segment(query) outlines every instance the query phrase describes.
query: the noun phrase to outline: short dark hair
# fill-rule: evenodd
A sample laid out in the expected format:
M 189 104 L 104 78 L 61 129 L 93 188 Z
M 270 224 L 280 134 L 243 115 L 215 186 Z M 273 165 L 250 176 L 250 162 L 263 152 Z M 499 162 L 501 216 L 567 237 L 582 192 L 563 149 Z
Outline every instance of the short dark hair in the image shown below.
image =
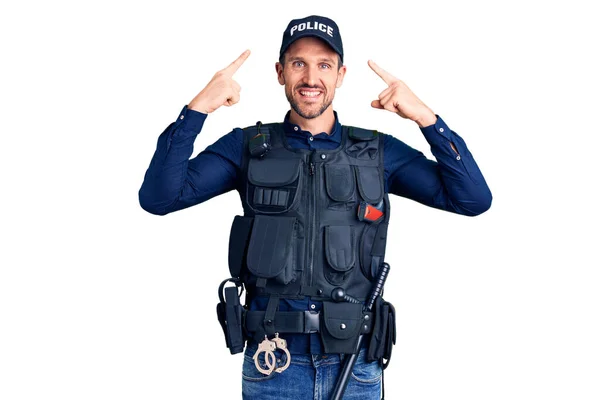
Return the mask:
M 287 52 L 281 55 L 279 59 L 279 62 L 283 67 L 285 63 L 285 55 Z M 338 58 L 338 71 L 341 69 L 342 65 L 342 59 L 340 55 L 336 53 Z

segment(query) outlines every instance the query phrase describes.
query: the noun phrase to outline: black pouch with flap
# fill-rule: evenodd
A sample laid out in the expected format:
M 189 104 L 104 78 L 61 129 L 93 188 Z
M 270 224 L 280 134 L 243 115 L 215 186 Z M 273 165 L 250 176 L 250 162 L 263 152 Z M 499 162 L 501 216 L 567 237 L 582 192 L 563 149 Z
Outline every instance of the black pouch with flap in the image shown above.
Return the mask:
M 391 358 L 392 348 L 396 341 L 395 314 L 395 310 L 392 304 L 383 300 L 381 296 L 378 297 L 374 306 L 375 316 L 371 338 L 368 349 L 367 356 L 367 361 L 371 362 L 380 359 L 383 369 L 387 368 Z
M 325 353 L 351 354 L 355 352 L 358 339 L 362 325 L 363 317 L 363 305 L 359 304 L 342 302 L 343 303 L 323 302 L 321 338 L 322 339 Z

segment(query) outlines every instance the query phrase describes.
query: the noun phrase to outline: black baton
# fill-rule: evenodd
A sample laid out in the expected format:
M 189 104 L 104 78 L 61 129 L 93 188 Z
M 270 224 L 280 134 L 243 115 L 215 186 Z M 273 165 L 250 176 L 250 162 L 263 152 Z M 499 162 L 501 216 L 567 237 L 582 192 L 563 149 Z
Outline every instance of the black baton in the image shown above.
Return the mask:
M 357 359 L 358 355 L 364 336 L 364 335 L 360 333 L 354 353 L 349 355 L 346 359 L 342 370 L 336 384 L 331 400 L 341 400 L 347 386 L 349 378 Z M 381 294 L 390 269 L 390 265 L 384 262 L 381 266 L 370 297 L 367 302 L 364 308 L 365 311 L 371 311 L 374 304 L 377 299 Z

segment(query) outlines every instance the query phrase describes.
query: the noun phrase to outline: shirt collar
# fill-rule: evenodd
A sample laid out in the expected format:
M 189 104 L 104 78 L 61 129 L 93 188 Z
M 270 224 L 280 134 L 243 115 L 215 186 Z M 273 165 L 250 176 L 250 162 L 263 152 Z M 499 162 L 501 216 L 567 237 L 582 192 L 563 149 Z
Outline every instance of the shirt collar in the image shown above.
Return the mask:
M 318 134 L 313 135 L 315 140 L 326 140 L 331 141 L 337 143 L 341 143 L 341 125 L 339 122 L 337 112 L 334 111 L 335 121 L 331 134 L 327 134 L 326 132 L 322 132 Z M 304 138 L 307 136 L 311 136 L 311 132 L 302 130 L 300 126 L 292 123 L 289 121 L 290 111 L 288 111 L 284 119 L 283 126 L 286 135 L 290 136 L 294 136 Z

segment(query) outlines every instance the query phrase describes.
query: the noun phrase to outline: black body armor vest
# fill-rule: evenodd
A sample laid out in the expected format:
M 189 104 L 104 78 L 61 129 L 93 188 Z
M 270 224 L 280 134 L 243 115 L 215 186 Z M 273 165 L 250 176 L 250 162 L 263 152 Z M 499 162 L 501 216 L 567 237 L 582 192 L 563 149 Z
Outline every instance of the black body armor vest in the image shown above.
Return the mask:
M 288 145 L 282 124 L 258 125 L 244 129 L 244 153 L 242 165 L 242 181 L 238 187 L 244 210 L 244 216 L 235 216 L 230 238 L 229 263 L 231 275 L 245 283 L 250 298 L 263 294 L 274 294 L 281 298 L 297 298 L 309 295 L 316 300 L 330 300 L 333 289 L 342 288 L 346 294 L 363 302 L 367 298 L 378 270 L 384 259 L 387 229 L 390 213 L 388 196 L 384 191 L 383 136 L 374 131 L 343 126 L 341 144 L 335 150 L 316 150 L 294 149 Z

